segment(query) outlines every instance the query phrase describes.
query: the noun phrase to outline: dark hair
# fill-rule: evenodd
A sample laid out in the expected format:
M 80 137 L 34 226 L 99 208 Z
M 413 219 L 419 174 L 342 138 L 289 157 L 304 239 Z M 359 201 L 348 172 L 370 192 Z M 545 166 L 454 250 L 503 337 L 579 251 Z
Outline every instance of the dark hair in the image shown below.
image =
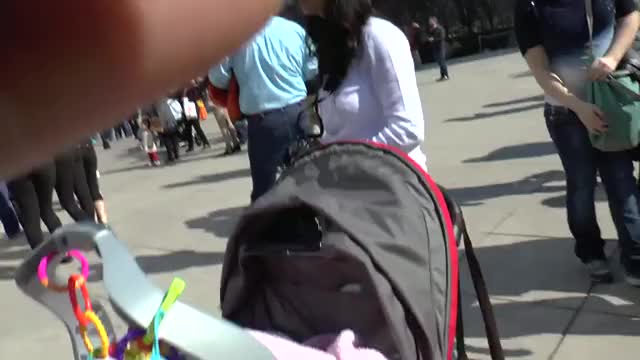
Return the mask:
M 359 52 L 363 38 L 363 30 L 373 12 L 371 0 L 326 0 L 324 12 L 324 17 L 315 16 L 307 17 L 307 33 L 313 44 L 318 59 L 320 80 L 325 91 L 334 92 L 339 88 L 347 74 L 349 67 Z
M 296 1 L 292 0 L 285 0 L 284 4 L 279 13 L 277 15 L 286 19 L 297 23 L 302 26 L 304 26 L 304 16 L 301 10 Z

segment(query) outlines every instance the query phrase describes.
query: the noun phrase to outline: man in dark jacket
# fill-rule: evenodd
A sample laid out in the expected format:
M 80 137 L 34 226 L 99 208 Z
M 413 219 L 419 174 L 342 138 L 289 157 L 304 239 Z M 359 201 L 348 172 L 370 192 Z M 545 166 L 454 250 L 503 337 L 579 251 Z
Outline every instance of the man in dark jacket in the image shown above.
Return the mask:
M 429 20 L 430 41 L 432 46 L 434 59 L 440 66 L 440 72 L 441 78 L 437 81 L 444 81 L 449 80 L 449 76 L 448 69 L 446 61 L 446 31 L 440 24 L 436 17 L 430 17 Z

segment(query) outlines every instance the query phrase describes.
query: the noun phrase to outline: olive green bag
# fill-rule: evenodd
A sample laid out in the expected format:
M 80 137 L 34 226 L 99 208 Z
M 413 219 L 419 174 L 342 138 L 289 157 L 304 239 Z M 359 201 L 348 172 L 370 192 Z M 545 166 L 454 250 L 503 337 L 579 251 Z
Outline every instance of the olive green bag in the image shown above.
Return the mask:
M 609 75 L 606 81 L 589 82 L 587 90 L 587 100 L 600 108 L 603 112 L 608 125 L 608 132 L 600 134 L 590 133 L 590 139 L 593 146 L 602 151 L 609 152 L 630 150 L 637 147 L 640 143 L 640 85 L 638 74 L 629 69 L 634 67 L 629 66 L 628 69 L 619 70 Z M 590 39 L 589 40 L 590 60 L 594 59 L 592 44 L 593 30 L 593 19 L 592 0 L 585 0 Z

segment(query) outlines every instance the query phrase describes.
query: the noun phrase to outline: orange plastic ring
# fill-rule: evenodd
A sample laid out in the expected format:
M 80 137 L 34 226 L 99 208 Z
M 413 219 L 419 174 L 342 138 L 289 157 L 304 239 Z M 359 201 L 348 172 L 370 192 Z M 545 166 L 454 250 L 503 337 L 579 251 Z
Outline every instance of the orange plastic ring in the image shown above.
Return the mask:
M 85 315 L 87 311 L 93 311 L 92 305 L 86 284 L 85 278 L 81 275 L 77 274 L 72 274 L 69 278 L 67 287 L 72 308 L 75 315 L 80 325 L 86 327 L 89 323 L 89 321 Z M 78 304 L 77 294 L 76 289 L 80 289 L 84 301 L 85 307 L 83 311 Z
M 94 353 L 95 349 L 88 335 L 87 326 L 80 325 L 80 334 L 82 338 L 86 348 L 89 353 L 97 357 L 102 359 L 107 358 L 110 345 L 110 342 L 102 321 L 99 318 L 92 310 L 88 310 L 84 315 L 90 323 L 94 325 L 98 333 L 101 343 L 101 347 L 97 353 Z

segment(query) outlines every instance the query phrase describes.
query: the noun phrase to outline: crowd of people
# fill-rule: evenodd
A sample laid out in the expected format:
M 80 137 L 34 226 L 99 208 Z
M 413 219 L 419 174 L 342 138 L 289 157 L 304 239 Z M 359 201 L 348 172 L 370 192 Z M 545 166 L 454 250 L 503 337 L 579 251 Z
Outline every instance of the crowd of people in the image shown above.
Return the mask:
M 53 201 L 54 189 L 61 206 L 70 216 L 75 221 L 90 221 L 107 224 L 108 220 L 104 199 L 100 191 L 97 158 L 91 139 L 87 140 L 74 146 L 45 163 L 0 185 L 0 217 L 7 235 L 11 240 L 17 238 L 21 233 L 22 228 L 27 241 L 31 248 L 35 248 L 45 241 L 45 236 L 41 228 L 41 220 L 45 225 L 48 231 L 52 232 L 62 226 L 61 220 L 54 210 Z

